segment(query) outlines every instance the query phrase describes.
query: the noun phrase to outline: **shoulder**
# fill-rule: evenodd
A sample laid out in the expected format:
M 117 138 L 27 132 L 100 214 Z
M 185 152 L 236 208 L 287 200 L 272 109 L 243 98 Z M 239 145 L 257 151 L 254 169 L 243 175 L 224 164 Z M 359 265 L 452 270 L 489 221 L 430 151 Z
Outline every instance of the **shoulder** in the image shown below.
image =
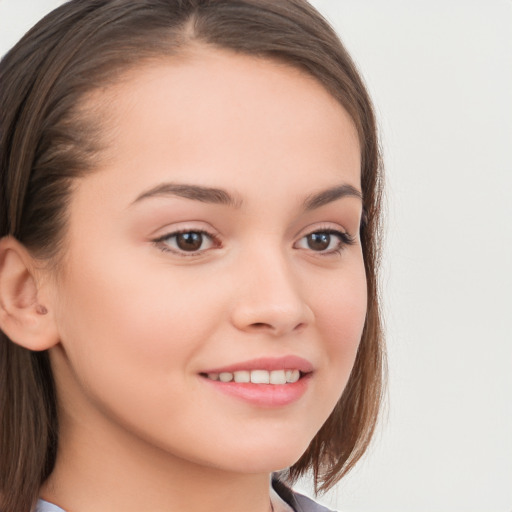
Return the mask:
M 295 499 L 295 510 L 298 512 L 335 512 L 319 504 L 310 498 L 298 493 L 292 491 Z
M 287 503 L 292 507 L 295 512 L 335 512 L 317 503 L 308 497 L 294 491 L 278 479 L 274 478 L 272 481 L 272 486 L 278 495 Z

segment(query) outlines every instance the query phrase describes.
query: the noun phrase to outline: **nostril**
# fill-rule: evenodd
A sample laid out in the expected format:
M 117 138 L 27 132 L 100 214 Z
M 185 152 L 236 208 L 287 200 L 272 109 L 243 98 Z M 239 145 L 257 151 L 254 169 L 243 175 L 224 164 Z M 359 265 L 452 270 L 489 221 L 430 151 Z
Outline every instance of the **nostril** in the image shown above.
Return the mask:
M 258 329 L 264 328 L 268 328 L 271 327 L 270 325 L 262 322 L 255 322 L 257 323 L 253 323 L 252 326 Z
M 280 330 L 276 327 L 271 324 L 262 322 L 256 322 L 251 324 L 251 327 L 257 330 L 269 329 L 270 330 L 275 331 Z M 292 330 L 295 331 L 299 331 L 303 329 L 308 324 L 301 322 L 296 325 Z
M 293 332 L 297 333 L 302 331 L 315 319 L 310 307 L 298 299 L 293 302 L 290 300 L 286 302 L 283 300 L 279 302 L 266 300 L 266 296 L 261 296 L 257 300 L 252 298 L 244 298 L 244 300 L 237 300 L 231 313 L 231 320 L 234 326 L 238 329 L 255 333 L 267 333 L 275 335 L 280 335 Z

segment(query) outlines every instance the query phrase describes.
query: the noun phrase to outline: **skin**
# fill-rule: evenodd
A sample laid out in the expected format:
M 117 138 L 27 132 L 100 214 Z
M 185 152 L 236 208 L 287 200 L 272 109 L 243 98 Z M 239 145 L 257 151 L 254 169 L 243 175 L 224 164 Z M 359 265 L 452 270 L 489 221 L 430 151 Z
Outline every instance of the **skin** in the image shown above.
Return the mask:
M 290 466 L 300 457 L 339 399 L 353 365 L 366 314 L 366 282 L 358 230 L 361 217 L 361 200 L 354 196 L 341 197 L 315 209 L 304 210 L 304 201 L 314 193 L 344 184 L 360 191 L 360 150 L 356 131 L 348 114 L 319 83 L 302 72 L 281 63 L 209 49 L 197 49 L 185 58 L 166 60 L 132 70 L 121 83 L 90 99 L 105 112 L 107 149 L 99 169 L 76 182 L 70 206 L 64 258 L 57 274 L 50 280 L 47 307 L 59 339 L 50 351 L 59 397 L 60 432 L 57 465 L 40 496 L 71 511 L 227 511 L 268 512 L 270 472 Z M 261 407 L 219 392 L 199 374 L 206 370 L 256 358 L 298 355 L 314 365 L 305 393 L 291 404 L 280 407 Z M 236 204 L 218 204 L 165 194 L 136 199 L 161 183 L 189 184 L 226 190 Z M 179 230 L 206 231 L 199 251 L 180 252 L 175 238 L 160 239 Z M 353 236 L 353 244 L 342 244 L 339 235 L 330 234 L 329 250 L 311 248 L 305 235 L 333 230 Z

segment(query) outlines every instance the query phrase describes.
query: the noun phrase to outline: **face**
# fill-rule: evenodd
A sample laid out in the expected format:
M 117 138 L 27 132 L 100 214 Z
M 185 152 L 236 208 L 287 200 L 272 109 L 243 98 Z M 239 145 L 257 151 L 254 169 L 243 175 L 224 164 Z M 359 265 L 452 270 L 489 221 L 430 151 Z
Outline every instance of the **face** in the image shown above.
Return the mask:
M 56 280 L 54 315 L 61 340 L 51 354 L 64 412 L 63 426 L 99 439 L 115 432 L 176 459 L 202 466 L 241 472 L 273 471 L 291 465 L 300 457 L 339 399 L 354 362 L 366 314 L 366 283 L 359 233 L 362 205 L 360 195 L 360 151 L 356 131 L 347 113 L 314 79 L 281 63 L 211 50 L 199 50 L 185 59 L 165 61 L 136 70 L 122 83 L 103 93 L 108 146 L 100 169 L 77 181 L 70 205 L 65 257 Z

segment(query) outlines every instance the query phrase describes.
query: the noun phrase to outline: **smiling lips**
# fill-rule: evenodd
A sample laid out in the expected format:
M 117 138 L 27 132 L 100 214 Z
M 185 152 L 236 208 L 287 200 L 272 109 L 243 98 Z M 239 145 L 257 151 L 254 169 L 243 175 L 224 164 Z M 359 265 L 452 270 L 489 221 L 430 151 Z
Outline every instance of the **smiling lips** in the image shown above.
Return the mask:
M 233 381 L 239 383 L 268 384 L 283 385 L 281 384 L 293 383 L 298 381 L 301 375 L 299 369 L 275 370 L 271 371 L 263 370 L 255 370 L 249 371 L 245 370 L 241 370 L 233 372 L 209 373 L 206 376 L 211 380 L 223 382 L 229 382 Z
M 209 370 L 200 374 L 206 382 L 214 386 L 214 388 L 224 393 L 261 407 L 277 407 L 290 404 L 298 400 L 305 392 L 313 372 L 313 366 L 308 360 L 295 356 L 287 356 L 282 358 L 263 358 L 236 364 L 227 367 Z

